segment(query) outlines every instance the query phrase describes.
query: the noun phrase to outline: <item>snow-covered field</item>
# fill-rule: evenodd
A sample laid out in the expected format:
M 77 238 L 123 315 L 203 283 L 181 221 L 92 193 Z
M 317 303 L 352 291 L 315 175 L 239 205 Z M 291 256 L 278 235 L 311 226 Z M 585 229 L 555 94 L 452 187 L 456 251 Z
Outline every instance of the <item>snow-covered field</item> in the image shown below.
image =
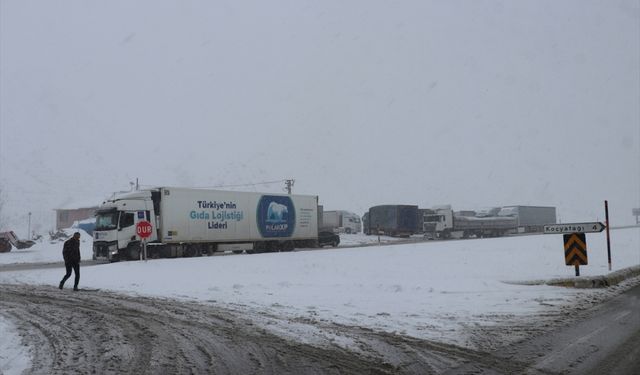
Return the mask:
M 603 290 L 581 290 L 543 285 L 525 286 L 511 282 L 569 277 L 574 277 L 574 268 L 564 264 L 562 235 L 534 235 L 504 238 L 446 241 L 301 251 L 280 253 L 152 260 L 145 262 L 125 262 L 82 267 L 80 287 L 106 289 L 132 294 L 177 298 L 218 304 L 250 313 L 274 330 L 303 336 L 307 334 L 292 322 L 306 320 L 354 325 L 465 345 L 467 327 L 491 325 L 505 317 L 526 319 L 591 297 Z M 611 230 L 613 271 L 640 264 L 640 228 Z M 60 261 L 62 243 L 41 242 L 29 249 L 0 254 L 0 263 L 41 262 Z M 57 284 L 65 272 L 61 268 L 0 272 L 0 283 Z M 589 265 L 581 267 L 581 275 L 603 275 L 608 273 L 605 232 L 598 234 L 587 234 Z M 343 235 L 343 243 L 377 242 L 377 237 Z M 83 259 L 91 259 L 91 238 L 84 234 L 81 246 Z M 276 324 L 269 317 L 283 317 L 285 323 Z

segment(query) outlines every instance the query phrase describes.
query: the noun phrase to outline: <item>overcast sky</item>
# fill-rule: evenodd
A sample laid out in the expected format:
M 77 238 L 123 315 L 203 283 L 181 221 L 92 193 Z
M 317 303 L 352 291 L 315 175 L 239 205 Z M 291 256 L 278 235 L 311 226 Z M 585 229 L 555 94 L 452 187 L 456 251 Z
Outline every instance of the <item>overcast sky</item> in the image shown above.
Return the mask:
M 325 209 L 346 209 L 361 214 L 374 204 L 417 204 L 423 207 L 449 203 L 458 210 L 518 204 L 556 206 L 562 222 L 604 220 L 603 200 L 609 199 L 613 224 L 632 223 L 631 207 L 640 207 L 640 1 L 298 1 L 37 1 L 0 0 L 0 181 L 6 223 L 26 227 L 27 212 L 33 212 L 34 227 L 46 230 L 53 225 L 52 208 L 98 203 L 109 193 L 127 188 L 137 177 L 141 184 L 203 187 L 295 179 L 294 193 L 318 195 Z M 282 192 L 283 182 L 237 188 L 252 191 Z

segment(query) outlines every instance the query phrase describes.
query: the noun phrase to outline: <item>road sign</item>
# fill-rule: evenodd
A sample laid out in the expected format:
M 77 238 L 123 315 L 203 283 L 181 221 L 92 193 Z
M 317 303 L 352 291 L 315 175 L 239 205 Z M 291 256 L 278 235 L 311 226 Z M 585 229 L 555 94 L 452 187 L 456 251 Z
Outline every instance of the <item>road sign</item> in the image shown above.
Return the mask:
M 152 227 L 151 223 L 145 220 L 138 222 L 136 226 L 136 234 L 140 237 L 144 239 L 145 239 L 151 236 L 152 232 Z
M 575 268 L 575 275 L 580 277 L 579 266 L 582 265 L 587 265 L 588 263 L 586 241 L 586 235 L 583 233 L 574 233 L 570 234 L 564 234 L 564 243 L 565 261 L 566 265 L 573 265 Z
M 566 265 L 587 265 L 588 263 L 586 241 L 586 237 L 584 233 L 574 233 L 570 234 L 564 234 L 564 241 L 565 257 Z
M 576 223 L 558 224 L 554 224 L 544 225 L 544 234 L 554 234 L 577 233 L 585 233 L 602 232 L 606 227 L 603 223 L 599 222 L 591 222 L 587 223 Z

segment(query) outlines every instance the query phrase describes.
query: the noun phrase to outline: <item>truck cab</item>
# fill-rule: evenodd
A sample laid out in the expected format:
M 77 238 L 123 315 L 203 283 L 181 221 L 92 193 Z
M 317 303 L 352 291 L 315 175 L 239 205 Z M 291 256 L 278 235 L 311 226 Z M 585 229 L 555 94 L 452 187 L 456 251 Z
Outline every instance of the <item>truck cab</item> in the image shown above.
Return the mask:
M 151 222 L 153 227 L 157 229 L 155 212 L 152 197 L 152 191 L 145 190 L 133 192 L 115 196 L 103 203 L 96 212 L 96 222 L 93 234 L 93 259 L 105 259 L 111 261 L 116 261 L 122 259 L 138 259 L 140 254 L 140 240 L 136 234 L 136 223 L 145 220 Z M 158 241 L 157 231 L 154 231 L 147 241 Z
M 431 210 L 427 210 L 424 215 L 424 225 L 423 229 L 426 234 L 430 234 L 434 236 L 434 238 L 441 237 L 448 238 L 453 230 L 453 210 L 450 208 L 443 207 L 445 208 L 435 208 Z
M 362 230 L 362 225 L 360 217 L 357 214 L 345 211 L 342 214 L 342 226 L 344 229 L 345 233 L 349 234 L 353 234 L 358 233 Z

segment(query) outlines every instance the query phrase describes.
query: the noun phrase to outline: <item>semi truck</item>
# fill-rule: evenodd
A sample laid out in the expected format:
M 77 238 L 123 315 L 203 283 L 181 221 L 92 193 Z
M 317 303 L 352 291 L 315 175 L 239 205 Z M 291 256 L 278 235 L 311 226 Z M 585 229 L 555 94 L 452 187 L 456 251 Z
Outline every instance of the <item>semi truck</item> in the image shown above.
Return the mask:
M 515 232 L 517 228 L 517 219 L 511 217 L 483 216 L 481 217 L 473 216 L 467 211 L 460 213 L 454 212 L 449 205 L 426 210 L 424 214 L 424 223 L 423 230 L 426 237 L 447 239 L 452 237 L 463 238 L 474 236 L 479 238 L 484 237 L 497 237 L 502 236 L 510 232 Z
M 414 205 L 380 205 L 371 207 L 368 212 L 364 214 L 363 219 L 364 233 L 368 235 L 371 234 L 381 234 L 399 237 L 406 237 L 419 232 L 417 225 L 418 221 L 418 206 Z
M 93 258 L 114 261 L 140 258 L 141 239 L 136 232 L 137 222 L 148 221 L 152 226 L 152 232 L 147 240 L 147 255 L 151 258 L 209 255 L 218 251 L 253 252 L 289 251 L 297 247 L 316 247 L 318 238 L 318 197 L 309 195 L 291 195 L 173 187 L 158 187 L 114 195 L 100 205 L 96 212 L 96 222 L 93 234 Z
M 482 237 L 497 237 L 509 234 L 541 232 L 545 224 L 556 224 L 556 207 L 528 206 L 507 206 L 499 208 L 495 207 L 478 211 L 474 217 L 467 211 L 454 212 L 449 205 L 431 208 L 425 212 L 423 228 L 425 235 L 432 238 L 445 238 L 458 237 L 467 238 L 471 236 Z
M 342 210 L 336 210 L 332 211 L 323 211 L 322 229 L 340 233 L 345 233 L 349 234 L 354 233 L 359 233 L 362 229 L 361 219 L 357 214 Z

